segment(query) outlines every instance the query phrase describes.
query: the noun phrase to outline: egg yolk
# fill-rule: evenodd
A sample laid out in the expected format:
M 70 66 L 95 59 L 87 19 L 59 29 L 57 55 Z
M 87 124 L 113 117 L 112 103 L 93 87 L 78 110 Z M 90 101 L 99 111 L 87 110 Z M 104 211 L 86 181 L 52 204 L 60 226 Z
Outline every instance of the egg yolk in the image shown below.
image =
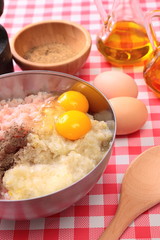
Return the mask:
M 56 122 L 55 126 L 58 133 L 62 136 L 70 140 L 76 140 L 83 137 L 91 128 L 91 122 L 89 118 L 85 113 L 75 110 L 71 110 L 60 115 Z
M 82 93 L 75 91 L 68 91 L 66 92 L 65 92 L 58 97 L 58 101 L 63 108 L 67 111 L 73 110 L 77 110 L 85 113 L 88 112 L 89 106 L 88 100 L 87 99 Z

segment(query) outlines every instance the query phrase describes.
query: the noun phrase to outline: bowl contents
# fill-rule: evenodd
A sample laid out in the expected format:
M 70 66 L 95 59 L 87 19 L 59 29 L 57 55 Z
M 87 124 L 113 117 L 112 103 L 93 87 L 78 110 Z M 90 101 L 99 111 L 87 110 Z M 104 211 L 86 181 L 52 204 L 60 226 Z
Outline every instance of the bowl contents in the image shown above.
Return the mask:
M 108 99 L 116 97 L 126 96 L 130 97 L 134 97 L 136 98 L 138 94 L 138 88 L 136 83 L 132 77 L 125 73 L 117 71 L 106 71 L 97 75 L 94 80 L 94 86 L 96 87 L 105 94 L 105 95 Z
M 59 102 L 62 96 L 57 96 L 51 93 L 40 92 L 36 95 L 30 95 L 22 99 L 0 100 L 0 158 L 1 162 L 0 167 L 1 186 L 0 189 L 2 199 L 15 200 L 28 199 L 49 194 L 69 186 L 83 177 L 96 166 L 103 157 L 110 145 L 113 135 L 109 127 L 109 123 L 102 121 L 97 121 L 91 114 L 78 110 L 66 110 Z
M 130 97 L 116 97 L 118 98 L 114 98 L 110 99 L 110 102 L 114 110 L 117 122 L 117 129 L 116 134 L 119 135 L 123 135 L 132 133 L 140 129 L 144 124 L 147 120 L 148 116 L 148 112 L 146 107 L 144 103 L 140 100 L 136 98 Z
M 73 51 L 69 45 L 63 43 L 53 42 L 54 43 L 50 43 L 46 44 L 31 48 L 30 50 L 25 53 L 24 58 L 32 62 L 49 64 L 54 63 L 56 63 L 67 60 L 72 57 L 75 56 L 76 53 Z

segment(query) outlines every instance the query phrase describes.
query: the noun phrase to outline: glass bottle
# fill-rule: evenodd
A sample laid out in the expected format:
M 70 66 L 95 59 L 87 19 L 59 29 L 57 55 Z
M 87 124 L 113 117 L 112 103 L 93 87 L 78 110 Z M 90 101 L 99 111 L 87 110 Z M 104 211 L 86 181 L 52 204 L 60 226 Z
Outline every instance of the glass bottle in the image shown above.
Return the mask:
M 153 51 L 150 57 L 147 61 L 144 67 L 143 73 L 144 79 L 146 83 L 153 92 L 159 99 L 160 97 L 160 41 L 158 41 L 158 39 L 152 23 L 155 17 L 159 18 L 160 16 L 160 10 L 155 10 L 151 12 L 149 12 L 146 16 L 146 22 L 148 23 L 148 27 L 147 30 L 149 38 L 153 48 Z
M 96 43 L 98 49 L 107 60 L 109 62 L 117 66 L 139 65 L 143 64 L 150 55 L 152 51 L 152 46 L 149 40 L 146 30 L 145 15 L 141 9 L 140 5 L 138 0 L 114 0 L 112 10 L 110 14 L 107 14 L 104 8 L 101 0 L 95 0 L 95 3 L 99 12 L 101 16 L 102 22 L 102 28 L 100 32 L 97 36 Z

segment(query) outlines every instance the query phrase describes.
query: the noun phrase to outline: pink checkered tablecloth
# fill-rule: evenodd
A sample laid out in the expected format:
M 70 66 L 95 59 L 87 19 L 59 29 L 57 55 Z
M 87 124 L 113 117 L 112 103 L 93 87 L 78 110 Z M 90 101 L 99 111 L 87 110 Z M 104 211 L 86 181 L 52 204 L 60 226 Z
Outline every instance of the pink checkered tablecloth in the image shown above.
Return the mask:
M 151 146 L 160 144 L 160 102 L 147 87 L 144 81 L 142 73 L 143 67 L 121 68 L 116 68 L 107 63 L 97 50 L 95 43 L 96 35 L 101 26 L 100 18 L 93 0 L 5 0 L 5 7 L 4 12 L 0 20 L 2 25 L 5 27 L 10 38 L 25 25 L 43 20 L 54 19 L 61 19 L 70 20 L 82 24 L 90 32 L 93 42 L 90 55 L 86 63 L 77 75 L 83 79 L 91 83 L 97 74 L 103 71 L 112 70 L 123 71 L 133 77 L 138 85 L 139 93 L 138 97 L 146 104 L 149 114 L 148 120 L 141 130 L 128 136 L 116 137 L 113 152 L 108 165 L 103 175 L 91 191 L 82 199 L 73 206 L 58 214 L 45 218 L 41 218 L 29 221 L 12 221 L 0 219 L 0 240 L 74 240 L 97 240 L 99 236 L 114 216 L 118 203 L 121 184 L 125 171 L 134 158 L 143 151 Z M 121 239 L 127 239 L 132 240 L 136 239 L 147 240 L 160 240 L 160 204 L 144 213 L 131 224 L 121 237 Z M 143 10 L 147 10 L 160 9 L 160 0 L 141 0 L 141 5 Z M 104 0 L 106 9 L 111 9 L 114 0 Z M 21 70 L 15 64 L 15 72 Z

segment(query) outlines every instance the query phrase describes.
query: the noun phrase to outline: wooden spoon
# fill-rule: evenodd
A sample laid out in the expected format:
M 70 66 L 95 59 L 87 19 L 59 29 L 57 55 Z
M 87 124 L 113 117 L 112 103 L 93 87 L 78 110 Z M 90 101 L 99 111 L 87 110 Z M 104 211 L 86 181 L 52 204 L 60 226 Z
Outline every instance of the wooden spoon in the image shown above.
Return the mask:
M 160 202 L 160 146 L 155 146 L 145 151 L 136 158 L 130 165 L 125 174 L 122 182 L 121 193 L 119 204 L 115 215 L 109 226 L 106 229 L 100 237 L 99 240 L 118 240 L 121 235 L 126 228 L 130 225 L 130 223 L 142 213 Z

